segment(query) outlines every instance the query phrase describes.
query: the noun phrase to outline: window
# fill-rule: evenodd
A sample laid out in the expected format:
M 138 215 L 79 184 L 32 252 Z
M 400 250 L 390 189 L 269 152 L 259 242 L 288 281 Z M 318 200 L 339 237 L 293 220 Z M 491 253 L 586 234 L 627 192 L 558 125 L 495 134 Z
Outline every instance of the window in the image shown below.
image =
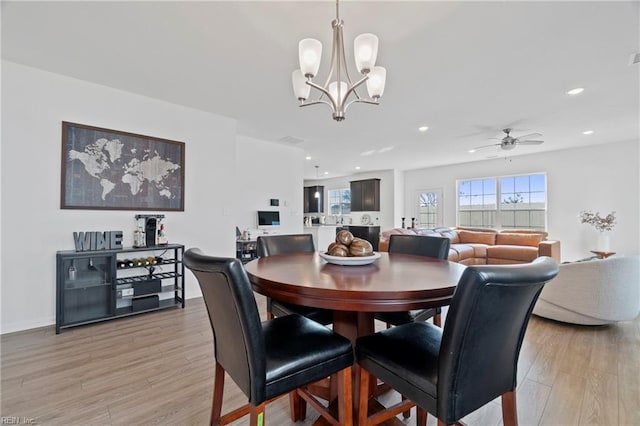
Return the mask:
M 328 191 L 329 206 L 329 215 L 345 215 L 350 214 L 351 200 L 351 193 L 349 187 L 344 189 L 337 189 Z
M 417 227 L 422 228 L 426 227 L 429 228 L 433 228 L 442 225 L 442 189 L 435 189 L 433 190 L 424 190 L 418 192 L 418 216 Z
M 458 226 L 497 228 L 511 228 L 541 230 L 546 230 L 546 174 L 531 174 L 529 175 L 517 175 L 458 181 Z

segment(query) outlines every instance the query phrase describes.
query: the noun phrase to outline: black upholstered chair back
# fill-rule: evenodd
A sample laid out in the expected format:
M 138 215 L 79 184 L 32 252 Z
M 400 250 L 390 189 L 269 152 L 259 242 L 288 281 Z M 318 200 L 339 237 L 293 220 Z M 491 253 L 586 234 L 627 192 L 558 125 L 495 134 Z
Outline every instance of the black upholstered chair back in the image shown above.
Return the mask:
M 516 371 L 519 353 L 532 309 L 545 283 L 557 276 L 558 268 L 553 258 L 542 257 L 529 264 L 492 266 L 486 265 L 469 267 L 460 279 L 448 312 L 442 338 L 438 376 L 438 412 L 446 423 L 451 423 L 507 392 L 514 390 L 516 385 Z
M 184 255 L 184 263 L 194 274 L 199 282 L 213 331 L 215 359 L 224 369 L 247 396 L 251 403 L 258 404 L 264 401 L 265 397 L 266 376 L 265 343 L 260 319 L 255 299 L 245 270 L 240 260 L 207 256 L 197 249 L 188 249 Z
M 410 254 L 430 257 L 447 260 L 450 247 L 450 238 L 431 236 L 405 235 L 397 235 L 395 234 L 390 236 L 388 251 L 389 253 Z
M 307 252 L 315 252 L 312 234 L 294 234 L 292 235 L 281 235 L 259 236 L 257 239 L 257 253 L 258 257 L 262 257 L 283 254 Z

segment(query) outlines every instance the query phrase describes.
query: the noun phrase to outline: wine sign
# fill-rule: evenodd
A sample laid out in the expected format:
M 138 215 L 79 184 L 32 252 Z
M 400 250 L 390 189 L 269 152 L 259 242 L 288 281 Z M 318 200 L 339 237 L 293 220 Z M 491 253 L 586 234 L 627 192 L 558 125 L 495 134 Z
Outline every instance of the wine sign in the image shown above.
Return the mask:
M 92 251 L 114 249 L 122 249 L 122 245 L 123 231 L 106 231 L 104 232 L 73 232 L 75 247 L 76 251 Z

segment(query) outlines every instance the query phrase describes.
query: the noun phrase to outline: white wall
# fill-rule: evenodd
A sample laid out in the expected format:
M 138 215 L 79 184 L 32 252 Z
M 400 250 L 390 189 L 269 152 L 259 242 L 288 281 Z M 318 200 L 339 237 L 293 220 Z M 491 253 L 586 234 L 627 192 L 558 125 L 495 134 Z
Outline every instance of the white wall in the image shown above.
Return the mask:
M 393 216 L 392 227 L 400 227 L 402 223 L 400 218 L 404 217 L 404 189 L 405 185 L 404 172 L 398 170 L 394 170 L 394 191 Z M 388 229 L 390 228 L 382 228 L 382 230 Z
M 281 226 L 265 231 L 270 233 L 287 234 L 301 233 L 303 226 L 303 169 L 304 153 L 302 149 L 245 137 L 238 135 L 236 149 L 237 165 L 235 173 L 238 191 L 234 196 L 236 207 L 236 225 L 241 231 L 248 229 L 251 233 L 252 240 L 265 230 L 257 231 L 256 210 L 276 210 L 280 212 Z M 270 207 L 270 199 L 279 199 L 279 207 Z
M 2 65 L 2 222 L 1 329 L 3 333 L 55 323 L 55 251 L 73 249 L 72 231 L 123 230 L 125 235 L 125 246 L 131 246 L 135 211 L 60 210 L 61 120 L 186 142 L 185 189 L 185 212 L 165 212 L 167 232 L 170 242 L 182 243 L 189 247 L 197 246 L 209 253 L 225 256 L 235 256 L 235 227 L 238 221 L 233 217 L 236 180 L 235 121 L 230 119 L 4 61 Z M 187 274 L 187 298 L 199 296 L 200 292 L 191 274 Z
M 590 256 L 589 250 L 596 248 L 597 232 L 589 225 L 581 224 L 578 215 L 581 210 L 593 210 L 605 214 L 611 211 L 617 211 L 617 224 L 611 233 L 611 249 L 620 254 L 640 254 L 640 154 L 638 141 L 625 142 L 528 155 L 410 171 L 405 172 L 404 212 L 406 216 L 417 216 L 416 191 L 428 188 L 444 188 L 444 224 L 453 227 L 456 223 L 456 179 L 541 172 L 547 172 L 548 202 L 548 226 L 549 238 L 560 240 L 562 248 L 562 260 L 574 260 Z
M 393 170 L 378 171 L 362 173 L 334 178 L 304 181 L 304 186 L 312 186 L 319 185 L 324 186 L 324 200 L 328 200 L 328 190 L 350 188 L 350 181 L 376 178 L 380 178 L 380 212 L 368 212 L 373 220 L 379 217 L 379 222 L 382 230 L 392 228 L 395 220 L 395 208 L 396 172 Z M 352 224 L 359 225 L 361 215 L 366 212 L 352 212 L 350 215 L 353 221 Z M 329 207 L 327 202 L 324 202 L 325 216 Z
M 12 63 L 2 61 L 1 204 L 0 332 L 4 333 L 55 323 L 55 251 L 73 249 L 72 231 L 124 230 L 126 246 L 131 245 L 134 211 L 60 210 L 61 124 L 63 120 L 186 142 L 185 212 L 165 212 L 167 231 L 170 241 L 198 247 L 213 255 L 234 256 L 235 226 L 242 229 L 254 226 L 256 209 L 269 207 L 269 198 L 279 198 L 283 225 L 279 233 L 302 233 L 302 187 L 316 182 L 303 182 L 302 152 L 298 149 L 248 138 L 236 137 L 234 120 Z M 399 226 L 400 217 L 416 216 L 414 198 L 418 189 L 443 187 L 445 224 L 455 225 L 455 179 L 542 171 L 547 172 L 549 204 L 548 229 L 551 238 L 562 240 L 563 260 L 585 257 L 595 245 L 596 234 L 589 226 L 580 224 L 577 215 L 580 210 L 618 211 L 618 224 L 611 234 L 611 248 L 622 254 L 640 254 L 640 186 L 638 141 L 488 161 L 404 172 L 404 182 L 397 182 L 402 173 L 390 170 L 317 181 L 327 189 L 347 188 L 353 179 L 381 178 L 381 230 Z M 194 279 L 187 273 L 187 298 L 201 295 Z

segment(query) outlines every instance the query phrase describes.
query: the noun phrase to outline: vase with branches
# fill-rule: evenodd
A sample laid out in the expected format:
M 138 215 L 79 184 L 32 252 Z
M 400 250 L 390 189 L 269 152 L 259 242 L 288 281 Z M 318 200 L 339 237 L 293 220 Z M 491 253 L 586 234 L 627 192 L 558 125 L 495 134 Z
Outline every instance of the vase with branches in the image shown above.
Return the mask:
M 607 231 L 611 231 L 617 222 L 616 221 L 615 210 L 605 216 L 600 216 L 600 212 L 582 211 L 580 213 L 581 223 L 585 223 L 593 226 L 599 232 L 598 247 L 598 251 L 609 252 L 610 250 L 609 239 L 609 235 L 604 232 Z
M 601 217 L 599 212 L 594 213 L 590 211 L 581 211 L 580 213 L 581 223 L 586 223 L 594 226 L 597 230 L 601 232 L 608 231 L 612 230 L 616 223 L 615 211 L 612 212 L 603 217 Z

